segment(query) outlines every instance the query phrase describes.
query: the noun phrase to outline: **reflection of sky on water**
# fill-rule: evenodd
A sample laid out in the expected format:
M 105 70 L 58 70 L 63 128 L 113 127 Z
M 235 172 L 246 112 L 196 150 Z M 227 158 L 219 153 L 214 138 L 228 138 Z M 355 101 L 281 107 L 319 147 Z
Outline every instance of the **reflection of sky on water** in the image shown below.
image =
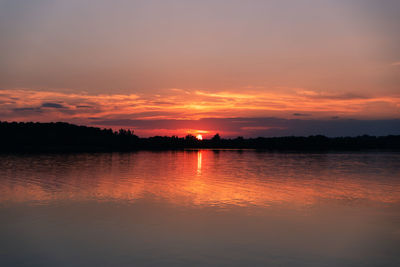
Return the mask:
M 100 154 L 0 155 L 0 266 L 222 266 L 399 266 L 400 228 L 399 209 L 400 205 L 399 154 L 383 153 L 284 154 L 262 153 L 251 151 L 222 151 L 203 150 L 179 152 L 149 152 Z
M 199 206 L 224 206 L 228 205 L 249 206 L 264 206 L 287 203 L 300 206 L 313 205 L 322 201 L 396 203 L 400 202 L 400 181 L 396 178 L 399 172 L 398 154 L 271 154 L 265 153 L 203 150 L 203 151 L 169 152 L 161 153 L 143 152 L 128 154 L 68 155 L 49 156 L 43 155 L 28 157 L 2 157 L 2 178 L 0 182 L 1 202 L 20 202 L 79 201 L 88 200 L 133 202 L 139 199 L 159 199 L 180 206 L 194 205 Z

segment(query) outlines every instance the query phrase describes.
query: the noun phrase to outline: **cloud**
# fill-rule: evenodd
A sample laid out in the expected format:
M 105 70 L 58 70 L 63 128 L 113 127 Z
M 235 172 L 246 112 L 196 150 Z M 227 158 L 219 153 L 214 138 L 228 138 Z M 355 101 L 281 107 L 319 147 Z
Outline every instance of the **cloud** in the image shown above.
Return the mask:
M 116 127 L 128 125 L 135 119 L 135 127 L 140 126 L 142 130 L 161 129 L 172 131 L 178 129 L 219 130 L 221 121 L 204 118 L 224 119 L 229 118 L 242 118 L 241 120 L 231 119 L 230 124 L 242 125 L 224 130 L 228 133 L 235 134 L 239 132 L 243 136 L 243 128 L 249 132 L 262 133 L 261 128 L 253 127 L 268 127 L 269 133 L 273 130 L 277 133 L 283 128 L 287 127 L 285 123 L 265 124 L 247 124 L 243 122 L 243 118 L 275 118 L 289 119 L 294 117 L 311 117 L 315 120 L 321 120 L 338 116 L 343 119 L 354 118 L 367 120 L 374 119 L 394 119 L 399 118 L 400 110 L 400 96 L 395 95 L 370 97 L 353 95 L 344 93 L 336 95 L 301 89 L 297 89 L 268 92 L 231 92 L 227 91 L 217 92 L 178 90 L 169 90 L 165 93 L 157 95 L 145 94 L 140 95 L 132 94 L 107 94 L 91 95 L 84 93 L 68 93 L 48 91 L 39 91 L 24 89 L 1 90 L 0 99 L 0 112 L 2 120 L 17 121 L 66 121 L 74 123 Z M 146 123 L 138 121 L 147 121 L 149 127 L 141 127 Z
M 306 96 L 304 97 L 312 99 L 341 100 L 365 100 L 370 99 L 370 97 L 363 95 L 351 93 L 336 93 L 318 92 L 307 90 L 301 90 L 297 91 L 297 94 L 301 96 Z
M 66 108 L 62 105 L 57 103 L 46 102 L 48 103 L 44 103 L 40 106 L 42 107 L 49 108 Z
M 298 113 L 293 113 L 293 116 L 310 116 L 310 114 Z
M 365 120 L 343 119 L 308 120 L 302 119 L 286 119 L 270 117 L 268 118 L 205 118 L 197 120 L 177 120 L 173 119 L 163 120 L 132 120 L 128 119 L 122 120 L 114 120 L 96 121 L 95 124 L 101 126 L 111 127 L 115 126 L 133 128 L 137 134 L 144 136 L 159 135 L 178 135 L 182 136 L 188 133 L 202 132 L 206 132 L 205 136 L 210 137 L 216 133 L 220 133 L 223 137 L 228 137 L 245 136 L 249 137 L 266 136 L 305 136 L 322 134 L 328 136 L 354 136 L 367 134 L 372 135 L 377 135 L 400 134 L 400 119 L 388 120 Z
M 76 108 L 92 108 L 92 106 L 86 105 L 77 105 Z
M 41 112 L 43 111 L 39 108 L 41 107 L 25 107 L 21 108 L 17 108 L 11 109 L 15 112 Z

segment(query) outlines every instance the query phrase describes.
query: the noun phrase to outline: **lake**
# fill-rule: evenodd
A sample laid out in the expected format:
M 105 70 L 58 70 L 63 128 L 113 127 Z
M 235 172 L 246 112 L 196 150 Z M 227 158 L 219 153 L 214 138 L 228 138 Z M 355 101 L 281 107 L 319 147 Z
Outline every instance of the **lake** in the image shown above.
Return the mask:
M 272 153 L 247 150 L 195 150 L 181 151 L 120 153 L 0 155 L 0 266 L 389 266 L 400 266 L 400 153 L 360 153 Z

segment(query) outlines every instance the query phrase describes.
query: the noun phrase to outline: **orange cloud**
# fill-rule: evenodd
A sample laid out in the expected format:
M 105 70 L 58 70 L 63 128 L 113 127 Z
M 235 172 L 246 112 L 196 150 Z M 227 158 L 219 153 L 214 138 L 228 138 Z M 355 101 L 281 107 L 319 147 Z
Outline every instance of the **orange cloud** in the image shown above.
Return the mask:
M 0 113 L 2 120 L 25 121 L 66 121 L 85 124 L 89 123 L 94 125 L 96 120 L 126 119 L 147 120 L 173 119 L 178 120 L 197 120 L 203 118 L 266 117 L 293 118 L 297 116 L 306 116 L 313 119 L 327 118 L 339 116 L 343 118 L 372 119 L 391 119 L 400 117 L 400 96 L 372 96 L 368 97 L 350 94 L 331 94 L 303 89 L 284 89 L 279 91 L 265 92 L 247 90 L 241 93 L 228 91 L 216 92 L 209 92 L 202 90 L 184 90 L 175 88 L 158 95 L 134 94 L 104 94 L 92 95 L 85 93 L 68 93 L 48 91 L 38 91 L 25 89 L 11 90 L 0 90 Z M 207 130 L 206 128 L 196 127 L 195 129 Z

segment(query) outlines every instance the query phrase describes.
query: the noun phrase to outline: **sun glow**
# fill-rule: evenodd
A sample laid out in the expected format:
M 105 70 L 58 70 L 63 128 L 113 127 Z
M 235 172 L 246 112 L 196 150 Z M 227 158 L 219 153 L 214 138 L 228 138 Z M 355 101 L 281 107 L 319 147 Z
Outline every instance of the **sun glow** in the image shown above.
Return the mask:
M 197 140 L 203 140 L 203 138 L 201 134 L 197 134 L 199 135 L 196 135 Z

